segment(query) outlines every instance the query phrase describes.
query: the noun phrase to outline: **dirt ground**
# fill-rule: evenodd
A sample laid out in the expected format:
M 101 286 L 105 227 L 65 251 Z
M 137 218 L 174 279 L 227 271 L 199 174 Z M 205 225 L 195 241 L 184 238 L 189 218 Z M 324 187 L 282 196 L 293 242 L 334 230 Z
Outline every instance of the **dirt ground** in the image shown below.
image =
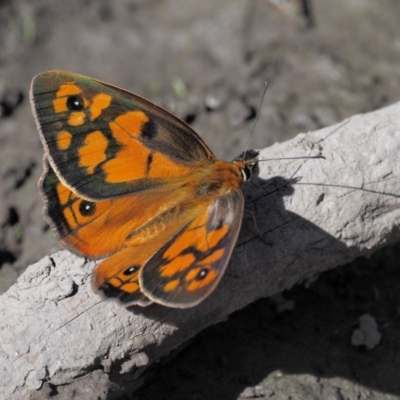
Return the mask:
M 131 90 L 165 107 L 190 123 L 219 157 L 229 160 L 244 150 L 265 79 L 269 84 L 268 94 L 250 147 L 259 148 L 291 138 L 296 134 L 330 125 L 352 115 L 382 107 L 400 100 L 400 2 L 396 0 L 315 0 L 309 3 L 312 13 L 306 17 L 292 0 L 271 1 L 265 0 L 232 1 L 158 0 L 82 1 L 56 2 L 48 0 L 0 0 L 0 225 L 0 293 L 6 291 L 28 265 L 60 248 L 42 218 L 42 202 L 37 189 L 43 152 L 29 106 L 29 84 L 34 75 L 45 70 L 58 69 L 81 73 Z M 231 316 L 229 320 L 207 329 L 174 358 L 161 363 L 154 370 L 153 377 L 137 392 L 124 397 L 144 400 L 157 399 L 388 399 L 400 399 L 400 326 L 399 315 L 400 293 L 398 289 L 400 246 L 380 251 L 368 260 L 363 259 L 326 273 L 309 286 L 299 285 L 279 298 L 261 300 Z M 371 350 L 351 343 L 361 315 L 370 314 L 376 322 L 381 339 Z

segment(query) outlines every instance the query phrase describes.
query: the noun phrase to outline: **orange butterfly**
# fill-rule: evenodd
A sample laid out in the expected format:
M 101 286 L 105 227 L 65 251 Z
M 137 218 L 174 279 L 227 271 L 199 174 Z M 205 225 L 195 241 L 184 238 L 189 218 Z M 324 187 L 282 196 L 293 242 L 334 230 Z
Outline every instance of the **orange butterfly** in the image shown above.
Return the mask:
M 39 184 L 45 204 L 44 211 L 45 217 L 59 241 L 75 254 L 95 259 L 104 259 L 96 268 L 93 275 L 93 287 L 109 297 L 116 297 L 126 305 L 147 305 L 152 301 L 169 307 L 186 308 L 197 305 L 215 289 L 227 266 L 241 226 L 244 202 L 240 187 L 250 176 L 256 161 L 240 159 L 232 162 L 224 162 L 217 159 L 203 141 L 186 123 L 145 99 L 116 87 L 80 75 L 58 71 L 41 73 L 32 80 L 31 100 L 41 140 L 45 149 L 44 172 Z

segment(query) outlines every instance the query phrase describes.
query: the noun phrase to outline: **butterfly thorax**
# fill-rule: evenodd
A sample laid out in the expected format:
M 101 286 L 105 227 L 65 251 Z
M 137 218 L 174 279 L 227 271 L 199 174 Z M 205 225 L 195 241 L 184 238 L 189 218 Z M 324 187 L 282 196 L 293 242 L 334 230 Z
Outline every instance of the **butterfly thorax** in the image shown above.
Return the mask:
M 194 173 L 193 180 L 190 179 L 193 183 L 195 190 L 197 199 L 199 200 L 204 198 L 205 202 L 216 196 L 223 196 L 231 190 L 239 190 L 247 178 L 243 168 L 247 168 L 246 163 L 241 161 L 233 162 L 226 162 L 217 160 L 206 168 L 203 167 Z M 188 182 L 185 182 L 186 187 Z

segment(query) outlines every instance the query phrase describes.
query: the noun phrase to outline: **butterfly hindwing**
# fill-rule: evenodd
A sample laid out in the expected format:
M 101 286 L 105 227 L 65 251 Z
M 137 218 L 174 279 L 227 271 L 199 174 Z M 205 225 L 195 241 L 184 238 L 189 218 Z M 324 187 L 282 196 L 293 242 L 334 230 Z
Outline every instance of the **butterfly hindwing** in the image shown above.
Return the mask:
M 117 298 L 123 305 L 128 306 L 135 305 L 146 306 L 152 303 L 140 290 L 139 279 L 139 273 L 148 257 L 144 249 L 139 250 L 136 248 L 128 247 L 117 253 L 112 255 L 101 262 L 96 268 L 93 274 L 92 281 L 92 285 L 95 291 L 98 291 L 107 298 Z
M 45 156 L 43 164 L 44 168 L 44 172 L 39 184 L 41 192 L 45 201 L 44 210 L 44 215 L 46 220 L 49 224 L 58 240 L 70 250 L 79 255 L 96 258 L 100 257 L 115 251 L 121 246 L 121 239 L 115 231 L 108 241 L 104 241 L 104 234 L 98 234 L 104 230 L 105 220 L 114 200 L 93 201 L 82 198 L 62 183 L 57 175 L 49 163 Z
M 191 307 L 199 303 L 213 291 L 223 275 L 228 263 L 240 230 L 244 203 L 242 192 L 238 190 L 233 190 L 222 196 L 216 198 L 209 206 L 205 208 L 186 226 L 157 251 L 139 272 L 141 289 L 146 296 L 156 302 L 178 308 Z
M 188 225 L 191 219 L 191 213 L 182 213 L 175 219 L 171 219 L 169 224 L 157 224 L 139 229 L 139 238 L 134 236 L 125 240 L 125 247 L 105 259 L 98 265 L 93 273 L 93 286 L 96 291 L 100 291 L 107 297 L 111 297 L 118 298 L 123 304 L 128 305 L 138 304 L 145 305 L 141 296 L 138 300 L 138 294 L 140 278 L 140 270 L 147 267 L 146 265 L 151 256 L 157 252 L 163 243 L 167 242 L 186 226 Z M 150 235 L 154 230 L 156 234 Z
M 196 133 L 182 121 L 166 111 L 138 96 L 118 88 L 80 75 L 58 71 L 51 71 L 37 75 L 32 82 L 31 97 L 40 135 L 51 165 L 64 183 L 89 199 L 105 199 L 139 191 L 151 189 L 167 184 L 173 178 L 186 174 L 193 168 L 205 163 L 211 162 L 215 159 L 212 153 Z
M 150 192 L 140 192 L 120 197 L 97 201 L 89 200 L 78 194 L 62 183 L 45 157 L 44 162 L 44 173 L 40 182 L 40 189 L 45 200 L 44 215 L 56 236 L 68 249 L 77 254 L 92 258 L 101 258 L 121 251 L 127 247 L 135 248 L 137 254 L 148 245 L 147 252 L 155 252 L 161 245 L 165 241 L 185 225 L 190 218 L 190 214 L 184 212 L 178 213 L 174 210 L 179 209 L 182 202 L 186 202 L 190 192 L 181 191 L 180 197 L 176 195 L 177 191 L 167 189 Z

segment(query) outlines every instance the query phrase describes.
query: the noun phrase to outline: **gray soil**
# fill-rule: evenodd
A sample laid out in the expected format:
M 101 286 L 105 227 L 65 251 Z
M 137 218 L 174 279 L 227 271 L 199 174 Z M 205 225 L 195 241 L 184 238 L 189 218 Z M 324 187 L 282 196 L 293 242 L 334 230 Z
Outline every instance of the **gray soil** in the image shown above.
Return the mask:
M 282 9 L 266 0 L 232 1 L 160 0 L 80 1 L 56 2 L 48 0 L 0 0 L 0 225 L 0 292 L 6 291 L 28 265 L 60 248 L 41 216 L 42 201 L 36 187 L 42 170 L 41 161 L 43 153 L 29 106 L 29 84 L 34 75 L 45 70 L 58 69 L 81 73 L 128 89 L 152 100 L 189 122 L 220 158 L 231 159 L 244 150 L 265 79 L 269 82 L 268 94 L 250 147 L 261 148 L 290 138 L 297 134 L 330 125 L 352 115 L 373 110 L 398 101 L 400 97 L 400 2 L 396 0 L 315 0 L 311 4 L 312 16 L 295 9 L 296 1 L 280 1 Z M 400 246 L 380 251 L 368 260 L 363 259 L 324 274 L 311 284 L 298 286 L 283 294 L 284 298 L 261 300 L 234 314 L 225 322 L 210 328 L 197 337 L 182 351 L 155 367 L 151 378 L 137 393 L 125 397 L 145 400 L 156 399 L 400 399 L 399 268 Z M 371 349 L 352 345 L 351 338 L 363 314 L 373 315 L 382 336 L 380 343 Z M 58 388 L 52 388 L 52 395 L 57 396 Z

